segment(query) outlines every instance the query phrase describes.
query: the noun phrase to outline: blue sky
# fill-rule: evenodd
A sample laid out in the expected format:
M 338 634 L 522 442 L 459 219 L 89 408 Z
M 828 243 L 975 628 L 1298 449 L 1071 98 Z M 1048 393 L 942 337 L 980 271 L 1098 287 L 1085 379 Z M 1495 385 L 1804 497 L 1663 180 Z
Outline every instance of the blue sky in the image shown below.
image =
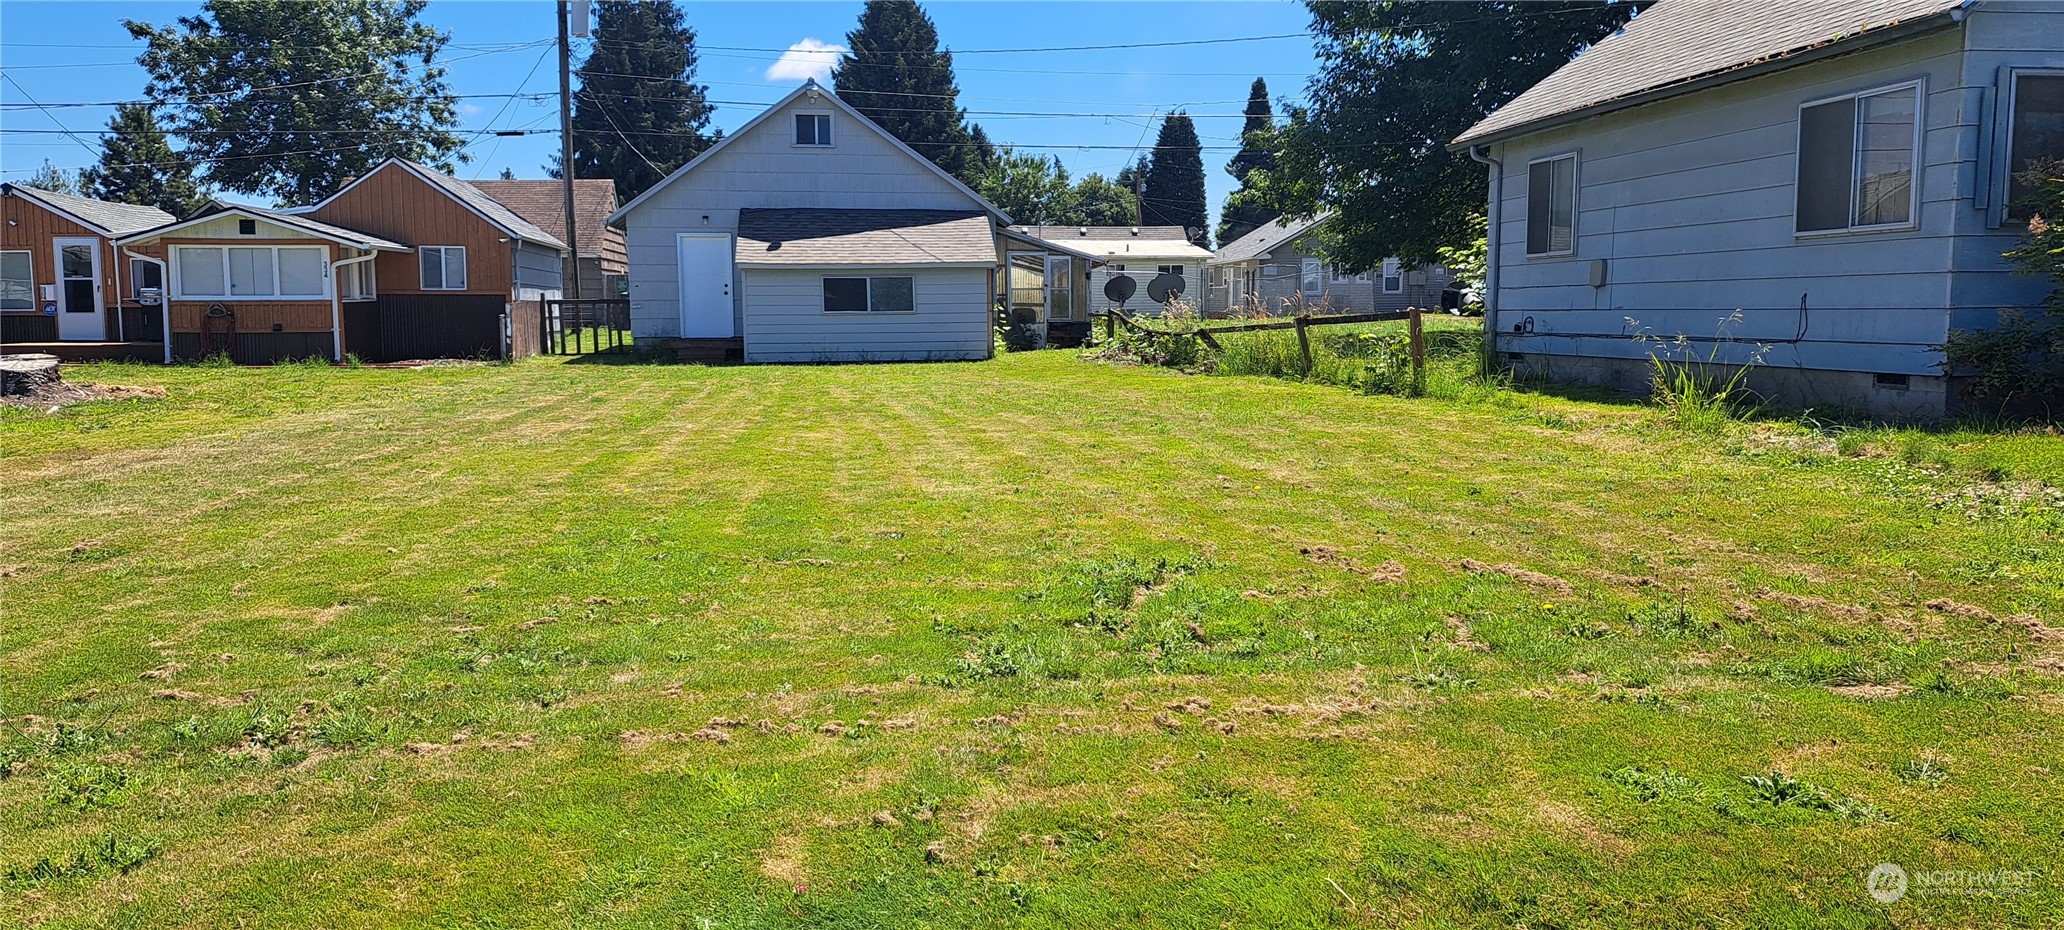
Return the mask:
M 1076 176 L 1095 170 L 1110 176 L 1131 159 L 1134 146 L 1151 146 L 1159 115 L 1179 105 L 1198 118 L 1213 213 L 1234 184 L 1221 170 L 1237 140 L 1240 112 L 1253 77 L 1264 76 L 1276 98 L 1300 95 L 1315 63 L 1308 38 L 1112 51 L 1003 52 L 990 50 L 1176 41 L 1301 33 L 1308 23 L 1302 6 L 1283 2 L 964 2 L 927 2 L 945 45 L 954 50 L 963 105 L 994 139 L 1057 155 Z M 120 25 L 127 17 L 165 24 L 197 10 L 198 3 L 44 2 L 9 0 L 0 6 L 0 70 L 22 87 L 0 83 L 0 173 L 17 181 L 48 159 L 67 170 L 91 163 L 96 155 L 76 140 L 51 131 L 62 126 L 82 133 L 104 129 L 111 107 L 38 110 L 23 105 L 131 100 L 140 97 L 146 74 L 133 63 L 139 46 Z M 424 19 L 450 34 L 448 78 L 457 94 L 541 94 L 539 100 L 480 97 L 461 100 L 463 129 L 556 128 L 553 6 L 546 2 L 435 0 Z M 798 83 L 810 57 L 783 54 L 807 42 L 837 45 L 854 26 L 862 4 L 855 2 L 681 3 L 703 49 L 698 76 L 717 105 L 713 125 L 735 129 Z M 459 177 L 495 177 L 506 166 L 520 177 L 540 177 L 557 135 L 498 138 L 481 133 Z

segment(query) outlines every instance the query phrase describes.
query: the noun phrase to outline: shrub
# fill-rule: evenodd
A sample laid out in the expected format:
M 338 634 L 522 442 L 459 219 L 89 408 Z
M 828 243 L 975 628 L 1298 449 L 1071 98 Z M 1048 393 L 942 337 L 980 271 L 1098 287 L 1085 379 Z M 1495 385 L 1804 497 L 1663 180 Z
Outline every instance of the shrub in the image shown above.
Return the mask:
M 2003 310 L 1995 328 L 1981 331 L 1952 331 L 1943 345 L 1945 372 L 1969 376 L 1967 391 L 1974 397 L 2002 402 L 2064 395 L 2064 287 L 2055 288 L 2040 306 L 2033 311 Z M 2019 203 L 2032 213 L 2019 245 L 2005 254 L 2021 274 L 2046 276 L 2055 284 L 2064 285 L 2064 228 L 2056 224 L 2064 215 L 2064 161 L 2049 160 L 2032 164 L 2021 176 L 2031 190 Z

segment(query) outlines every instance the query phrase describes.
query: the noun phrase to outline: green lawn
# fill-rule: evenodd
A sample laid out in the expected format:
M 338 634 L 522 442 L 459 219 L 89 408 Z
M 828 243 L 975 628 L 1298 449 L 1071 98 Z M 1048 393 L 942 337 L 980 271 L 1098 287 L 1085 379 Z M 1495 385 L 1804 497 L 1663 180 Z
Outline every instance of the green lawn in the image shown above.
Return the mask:
M 167 399 L 2 412 L 0 708 L 0 925 L 146 927 L 1254 927 L 1990 927 L 2064 922 L 2064 699 L 2064 439 L 2053 433 L 1823 435 L 1779 426 L 1691 436 L 1637 406 L 1504 392 L 1471 402 L 1365 396 L 1335 387 L 1110 365 L 1045 351 L 974 364 L 719 368 L 531 362 L 428 371 L 91 367 L 69 377 L 166 388 Z M 1924 872 L 2035 870 L 2016 895 L 1919 894 Z M 1885 860 L 1915 875 L 1914 893 L 1889 906 L 1866 896 L 1863 874 Z

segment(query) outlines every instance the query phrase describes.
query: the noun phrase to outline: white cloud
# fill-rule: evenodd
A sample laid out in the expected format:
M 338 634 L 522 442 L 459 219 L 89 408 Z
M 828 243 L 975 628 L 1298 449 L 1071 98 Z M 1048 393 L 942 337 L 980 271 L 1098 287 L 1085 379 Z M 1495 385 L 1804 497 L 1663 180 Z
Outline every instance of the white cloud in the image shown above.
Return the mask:
M 765 79 L 769 81 L 800 81 L 811 78 L 826 84 L 839 55 L 847 51 L 844 46 L 823 42 L 813 38 L 806 38 L 789 47 L 777 61 L 766 70 Z

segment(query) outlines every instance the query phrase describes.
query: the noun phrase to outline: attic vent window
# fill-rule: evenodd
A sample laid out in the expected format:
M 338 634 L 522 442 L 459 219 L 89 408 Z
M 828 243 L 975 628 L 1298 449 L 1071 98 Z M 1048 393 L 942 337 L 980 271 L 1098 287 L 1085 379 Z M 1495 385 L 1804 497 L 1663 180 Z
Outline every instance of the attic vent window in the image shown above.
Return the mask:
M 828 147 L 832 145 L 831 126 L 831 118 L 829 114 L 795 114 L 795 146 L 809 146 Z
M 257 234 L 256 222 L 252 219 L 240 219 L 238 222 L 238 235 L 253 236 Z

